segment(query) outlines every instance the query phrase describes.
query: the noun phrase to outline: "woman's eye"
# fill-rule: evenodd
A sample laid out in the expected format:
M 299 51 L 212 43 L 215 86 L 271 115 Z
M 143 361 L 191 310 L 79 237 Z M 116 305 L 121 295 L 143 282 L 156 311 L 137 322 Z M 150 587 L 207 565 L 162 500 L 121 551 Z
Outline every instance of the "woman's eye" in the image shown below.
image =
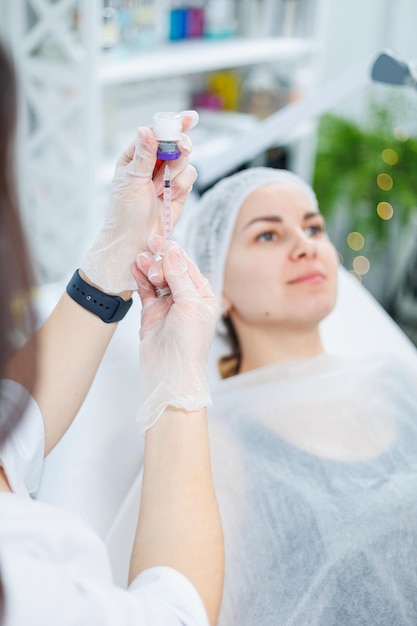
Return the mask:
M 267 231 L 267 232 L 262 233 L 256 237 L 256 240 L 259 241 L 272 241 L 277 239 L 277 235 L 275 232 L 271 231 Z
M 312 236 L 319 235 L 317 234 L 321 234 L 324 232 L 324 228 L 322 225 L 316 224 L 318 225 L 313 225 L 306 228 L 305 231 L 307 235 Z

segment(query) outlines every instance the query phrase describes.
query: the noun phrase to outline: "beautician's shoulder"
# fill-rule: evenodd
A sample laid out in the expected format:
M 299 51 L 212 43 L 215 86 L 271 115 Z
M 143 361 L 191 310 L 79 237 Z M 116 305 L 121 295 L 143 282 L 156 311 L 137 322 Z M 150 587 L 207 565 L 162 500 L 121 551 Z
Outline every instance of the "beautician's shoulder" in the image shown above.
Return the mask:
M 208 626 L 208 621 L 202 600 L 191 582 L 180 573 L 168 567 L 155 567 L 144 571 L 134 580 L 128 590 L 113 585 L 111 569 L 104 543 L 77 515 L 10 493 L 0 493 L 0 553 L 1 575 L 8 615 L 8 626 L 19 626 L 29 623 L 33 626 L 68 626 L 74 623 L 91 626 L 185 626 Z

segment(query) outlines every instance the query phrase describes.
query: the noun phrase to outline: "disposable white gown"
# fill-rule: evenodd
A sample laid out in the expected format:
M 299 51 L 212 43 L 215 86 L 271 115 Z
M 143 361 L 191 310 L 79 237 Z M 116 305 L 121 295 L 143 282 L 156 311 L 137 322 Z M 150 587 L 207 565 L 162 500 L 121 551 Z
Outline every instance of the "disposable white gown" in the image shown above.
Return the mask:
M 313 358 L 287 361 L 236 376 L 219 382 L 214 390 L 209 422 L 214 479 L 225 533 L 226 565 L 224 597 L 219 626 L 401 626 L 417 624 L 417 393 L 410 372 L 396 362 L 382 358 L 346 358 L 324 355 Z

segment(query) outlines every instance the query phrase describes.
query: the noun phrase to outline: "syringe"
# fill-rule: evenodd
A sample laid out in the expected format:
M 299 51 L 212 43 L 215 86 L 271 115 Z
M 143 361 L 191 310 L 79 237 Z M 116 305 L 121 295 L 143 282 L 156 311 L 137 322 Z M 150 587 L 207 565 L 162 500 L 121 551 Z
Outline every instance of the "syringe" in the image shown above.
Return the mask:
M 167 250 L 168 245 L 171 238 L 171 183 L 169 167 L 167 163 L 164 168 L 163 187 L 163 250 L 162 254 L 164 254 Z M 170 289 L 165 283 L 163 286 L 155 288 L 155 292 L 158 297 L 168 296 L 171 292 Z
M 163 200 L 163 249 L 165 253 L 166 248 L 171 238 L 171 188 L 170 169 L 167 163 L 164 170 Z

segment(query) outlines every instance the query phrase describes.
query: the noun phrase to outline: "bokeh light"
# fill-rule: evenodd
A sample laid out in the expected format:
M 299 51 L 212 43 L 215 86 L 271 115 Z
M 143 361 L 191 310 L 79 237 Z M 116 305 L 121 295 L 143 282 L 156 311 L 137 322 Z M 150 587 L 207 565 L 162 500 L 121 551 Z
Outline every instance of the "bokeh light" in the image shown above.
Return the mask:
M 352 263 L 353 268 L 358 274 L 363 275 L 369 272 L 370 268 L 370 262 L 368 258 L 364 256 L 358 256 L 356 257 L 355 257 Z
M 390 148 L 388 148 L 383 150 L 381 155 L 384 162 L 389 165 L 395 165 L 398 161 L 398 155 L 396 151 Z
M 383 201 L 383 202 L 378 203 L 377 208 L 377 213 L 380 218 L 384 220 L 389 220 L 393 217 L 394 210 L 391 204 Z
M 407 131 L 403 128 L 399 126 L 397 126 L 396 128 L 395 126 L 393 133 L 394 133 L 394 137 L 399 141 L 405 142 L 409 139 L 409 135 Z
M 347 239 L 347 243 L 350 248 L 355 251 L 358 251 L 362 249 L 365 243 L 365 240 L 362 234 L 358 232 L 352 232 L 348 234 Z
M 384 173 L 377 175 L 377 184 L 379 188 L 385 191 L 388 191 L 392 189 L 393 185 L 393 181 L 392 177 L 388 174 Z

